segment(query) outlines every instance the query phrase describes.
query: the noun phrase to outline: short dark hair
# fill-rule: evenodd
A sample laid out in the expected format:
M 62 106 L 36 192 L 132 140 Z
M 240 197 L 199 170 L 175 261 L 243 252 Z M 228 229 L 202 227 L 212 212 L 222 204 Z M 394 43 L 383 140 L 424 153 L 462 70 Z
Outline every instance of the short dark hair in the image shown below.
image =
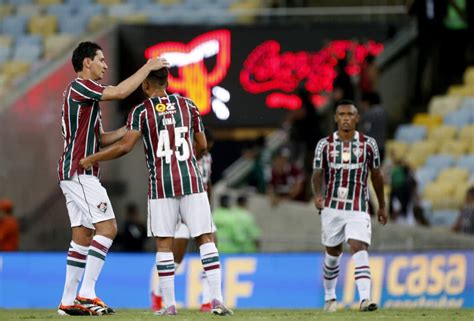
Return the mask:
M 344 105 L 353 105 L 357 110 L 357 107 L 354 101 L 347 99 L 343 99 L 339 101 L 338 101 L 336 105 L 336 110 L 339 106 Z
M 164 67 L 164 68 L 150 72 L 148 76 L 147 75 L 147 80 L 155 84 L 157 84 L 161 86 L 165 86 L 167 84 L 168 80 L 169 71 L 168 68 Z
M 73 52 L 72 59 L 72 64 L 75 71 L 75 72 L 79 72 L 82 71 L 83 67 L 83 60 L 86 58 L 94 59 L 95 56 L 98 50 L 102 50 L 102 49 L 98 44 L 94 42 L 86 41 L 87 42 L 82 42 L 77 46 Z

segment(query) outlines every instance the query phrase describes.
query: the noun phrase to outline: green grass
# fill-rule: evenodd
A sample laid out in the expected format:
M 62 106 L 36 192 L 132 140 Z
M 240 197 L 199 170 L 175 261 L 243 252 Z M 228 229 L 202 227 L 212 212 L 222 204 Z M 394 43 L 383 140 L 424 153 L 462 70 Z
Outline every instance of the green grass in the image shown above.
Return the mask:
M 426 321 L 437 320 L 441 321 L 452 320 L 474 320 L 474 309 L 466 309 L 462 310 L 452 309 L 418 309 L 412 310 L 390 309 L 383 309 L 378 311 L 362 313 L 354 310 L 343 310 L 330 314 L 325 313 L 320 310 L 281 310 L 274 309 L 270 310 L 236 310 L 234 315 L 230 320 L 234 321 L 245 320 L 272 321 L 315 320 L 319 321 L 332 320 L 388 320 L 405 321 L 421 320 Z M 65 318 L 57 315 L 55 310 L 9 309 L 0 309 L 0 321 L 21 320 L 65 320 Z M 144 310 L 120 310 L 117 314 L 108 316 L 96 317 L 77 317 L 72 319 L 96 319 L 116 321 L 141 320 L 157 320 L 158 317 L 153 315 L 150 311 Z M 189 310 L 181 309 L 176 317 L 172 317 L 172 320 L 188 321 L 201 320 L 216 320 L 222 317 L 201 313 L 195 310 Z

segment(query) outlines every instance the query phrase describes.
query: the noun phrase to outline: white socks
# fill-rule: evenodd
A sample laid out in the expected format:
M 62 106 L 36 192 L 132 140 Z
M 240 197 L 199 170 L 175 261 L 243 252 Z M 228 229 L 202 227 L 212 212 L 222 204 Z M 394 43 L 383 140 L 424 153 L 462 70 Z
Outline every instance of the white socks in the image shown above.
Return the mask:
M 325 301 L 336 299 L 336 288 L 337 280 L 339 272 L 339 266 L 342 255 L 336 256 L 332 256 L 326 252 L 325 257 L 323 268 L 323 279 L 325 294 Z
M 96 298 L 95 285 L 104 264 L 107 253 L 113 242 L 113 240 L 101 235 L 94 236 L 88 252 L 85 272 L 83 282 L 79 294 L 80 297 L 92 299 Z
M 199 249 L 202 263 L 208 281 L 210 296 L 211 300 L 215 299 L 223 303 L 221 287 L 221 272 L 218 251 L 214 243 L 210 242 L 201 245 Z
M 63 294 L 61 301 L 61 304 L 66 306 L 73 305 L 75 300 L 79 283 L 83 275 L 86 264 L 86 262 L 88 251 L 88 247 L 79 245 L 72 241 L 71 240 L 70 246 L 67 257 L 66 276 L 65 284 Z
M 359 294 L 359 298 L 361 302 L 366 299 L 370 300 L 371 292 L 371 277 L 369 264 L 368 251 L 360 251 L 355 253 L 352 257 L 354 261 L 355 269 L 355 279 Z
M 175 271 L 175 266 L 173 254 L 172 252 L 157 252 L 156 257 L 156 265 L 158 273 L 159 280 L 158 280 L 162 295 L 164 304 L 166 308 L 170 306 L 176 306 L 175 295 L 174 281 Z

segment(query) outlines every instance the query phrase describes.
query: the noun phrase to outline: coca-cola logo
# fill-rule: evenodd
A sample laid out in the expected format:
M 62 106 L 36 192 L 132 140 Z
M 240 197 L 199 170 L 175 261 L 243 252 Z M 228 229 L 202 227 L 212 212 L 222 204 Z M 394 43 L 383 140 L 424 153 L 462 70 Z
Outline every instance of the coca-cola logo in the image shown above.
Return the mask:
M 265 100 L 268 108 L 278 108 L 297 109 L 301 107 L 301 99 L 294 92 L 302 82 L 305 88 L 310 94 L 313 105 L 320 106 L 326 102 L 327 96 L 333 89 L 333 82 L 337 74 L 335 68 L 338 60 L 348 58 L 347 73 L 352 76 L 359 74 L 361 66 L 368 54 L 378 56 L 383 50 L 383 44 L 372 41 L 362 44 L 349 40 L 342 40 L 332 41 L 318 52 L 299 51 L 295 52 L 281 52 L 280 44 L 273 39 L 262 43 L 253 50 L 246 59 L 240 74 L 240 81 L 244 90 L 252 94 L 268 93 Z

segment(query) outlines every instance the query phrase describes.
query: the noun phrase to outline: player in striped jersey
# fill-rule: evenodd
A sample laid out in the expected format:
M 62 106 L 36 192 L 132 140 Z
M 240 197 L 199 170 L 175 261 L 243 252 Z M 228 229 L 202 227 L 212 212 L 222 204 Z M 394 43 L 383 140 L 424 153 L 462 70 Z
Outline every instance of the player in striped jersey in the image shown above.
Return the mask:
M 210 203 L 212 200 L 212 182 L 211 184 L 212 157 L 210 151 L 214 143 L 214 139 L 211 131 L 206 127 L 205 133 L 207 144 L 207 150 L 198 161 L 199 170 L 202 176 L 203 183 Z M 173 253 L 175 264 L 175 269 L 177 270 L 182 262 L 191 236 L 190 231 L 186 224 L 180 219 L 176 228 L 173 245 Z M 153 276 L 151 281 L 152 291 L 151 299 L 152 303 L 152 310 L 157 311 L 162 308 L 162 297 L 160 285 Z M 210 312 L 212 309 L 210 298 L 209 288 L 205 273 L 203 271 L 202 278 L 202 301 L 200 311 L 203 312 Z M 215 226 L 213 226 L 214 239 L 215 241 Z
M 360 311 L 373 311 L 377 309 L 377 304 L 371 301 L 370 293 L 371 285 L 368 249 L 371 239 L 371 221 L 368 211 L 368 200 L 367 179 L 370 171 L 371 180 L 375 190 L 379 204 L 377 215 L 378 221 L 385 226 L 387 222 L 383 186 L 383 179 L 380 168 L 380 158 L 378 148 L 375 140 L 356 131 L 359 115 L 357 109 L 352 101 L 343 100 L 337 104 L 335 119 L 338 127 L 336 132 L 318 142 L 315 151 L 312 182 L 315 206 L 321 212 L 322 236 L 322 242 L 326 249 L 323 271 L 325 294 L 325 310 L 329 312 L 335 312 L 337 307 L 335 290 L 339 269 L 339 264 L 342 254 L 342 245 L 344 241 L 349 245 L 355 265 L 355 277 L 360 299 Z M 326 190 L 321 189 L 324 181 Z
M 58 174 L 61 188 L 65 197 L 72 230 L 72 239 L 68 253 L 65 286 L 58 312 L 61 315 L 91 315 L 111 313 L 114 311 L 96 296 L 95 285 L 103 266 L 106 255 L 117 233 L 115 217 L 107 194 L 99 181 L 99 166 L 84 170 L 79 164 L 80 159 L 97 151 L 102 147 L 108 146 L 123 137 L 126 132 L 125 126 L 113 132 L 103 132 L 99 101 L 123 99 L 133 92 L 148 75 L 150 71 L 168 66 L 166 60 L 159 58 L 151 59 L 133 75 L 116 86 L 104 86 L 96 82 L 102 79 L 107 66 L 101 47 L 94 42 L 81 42 L 73 52 L 72 63 L 77 76 L 66 88 L 63 95 L 62 118 L 62 130 L 64 138 L 64 150 L 58 165 Z M 76 298 L 77 287 L 83 275 L 83 280 L 79 294 Z
M 122 139 L 108 148 L 82 159 L 80 164 L 85 168 L 92 168 L 96 162 L 117 158 L 131 151 L 136 142 L 142 137 L 145 147 L 146 160 L 149 173 L 148 208 L 148 235 L 155 237 L 157 249 L 156 264 L 165 307 L 155 314 L 160 315 L 176 315 L 176 306 L 174 288 L 174 279 L 175 267 L 172 249 L 176 226 L 180 216 L 189 228 L 191 234 L 196 240 L 200 248 L 201 259 L 210 288 L 212 312 L 219 315 L 230 315 L 234 313 L 222 303 L 221 282 L 221 274 L 218 251 L 213 241 L 213 223 L 209 204 L 197 162 L 207 147 L 202 121 L 198 109 L 190 99 L 177 95 L 167 95 L 166 90 L 168 82 L 168 69 L 164 68 L 150 74 L 143 83 L 142 88 L 148 98 L 130 111 L 127 123 L 128 131 Z

